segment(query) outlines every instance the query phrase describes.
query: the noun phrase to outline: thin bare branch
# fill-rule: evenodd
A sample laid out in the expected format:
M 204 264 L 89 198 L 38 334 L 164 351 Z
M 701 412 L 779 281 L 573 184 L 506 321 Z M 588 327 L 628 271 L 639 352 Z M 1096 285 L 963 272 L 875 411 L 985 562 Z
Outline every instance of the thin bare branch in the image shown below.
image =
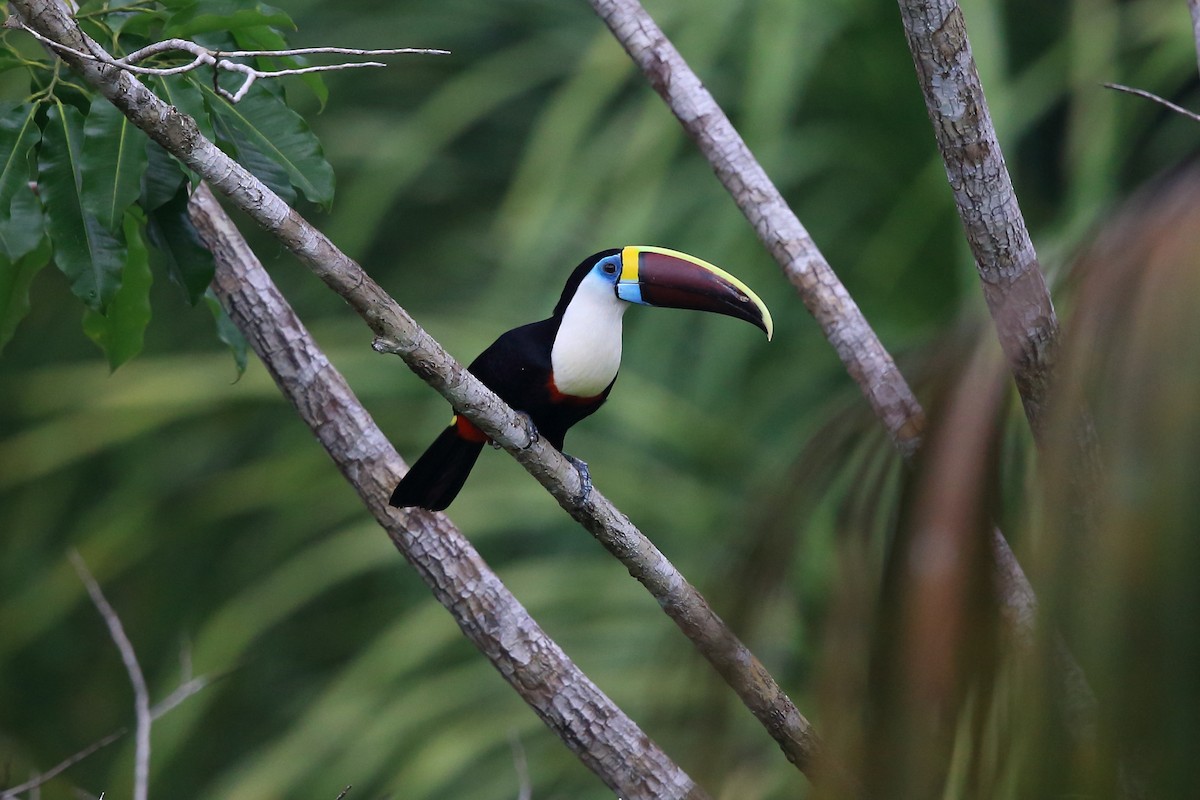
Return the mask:
M 352 785 L 347 785 L 339 794 L 334 800 L 343 800 L 348 794 L 352 788 Z
M 148 793 L 148 785 L 151 744 L 150 739 L 152 717 L 147 686 L 134 649 L 117 614 L 105 597 L 101 589 L 77 551 L 71 550 L 69 556 L 73 566 L 85 586 L 94 605 L 107 625 L 111 638 L 119 651 L 134 692 L 135 731 L 135 754 L 133 800 L 146 800 Z
M 1114 83 L 1103 83 L 1102 85 L 1107 88 L 1145 98 L 1163 106 L 1196 122 L 1200 122 L 1200 115 L 1173 103 L 1155 94 L 1148 91 Z
M 140 75 L 167 76 L 185 73 L 207 66 L 220 70 L 239 73 L 246 77 L 236 92 L 229 92 L 214 82 L 215 91 L 231 103 L 236 103 L 243 99 L 256 80 L 356 68 L 380 68 L 388 66 L 378 61 L 351 62 L 272 70 L 262 70 L 230 59 L 237 58 L 262 57 L 288 57 L 307 54 L 382 55 L 407 54 L 446 55 L 449 51 L 437 49 L 415 48 L 398 48 L 373 50 L 333 47 L 319 47 L 276 50 L 215 51 L 188 40 L 176 38 L 156 42 L 121 58 L 114 58 L 95 43 L 87 39 L 88 53 L 45 37 L 14 15 L 5 20 L 5 27 L 23 30 L 57 52 L 117 67 Z M 173 67 L 144 67 L 136 65 L 147 57 L 175 52 L 185 52 L 195 56 L 191 62 Z
M 120 728 L 115 731 L 91 744 L 65 759 L 50 769 L 23 783 L 0 791 L 0 800 L 14 800 L 22 794 L 36 789 L 55 778 L 69 768 L 90 756 L 94 753 L 118 740 L 128 732 L 128 728 Z

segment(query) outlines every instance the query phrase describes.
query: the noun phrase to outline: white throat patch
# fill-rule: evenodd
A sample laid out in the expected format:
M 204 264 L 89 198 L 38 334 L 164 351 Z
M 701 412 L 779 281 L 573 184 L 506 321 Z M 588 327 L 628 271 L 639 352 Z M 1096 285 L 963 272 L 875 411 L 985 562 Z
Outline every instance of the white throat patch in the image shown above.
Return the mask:
M 551 360 L 555 385 L 561 393 L 577 397 L 592 397 L 600 394 L 616 377 L 620 364 L 622 348 L 622 317 L 629 304 L 616 296 L 612 284 L 592 272 L 582 281 L 566 309 L 552 349 Z

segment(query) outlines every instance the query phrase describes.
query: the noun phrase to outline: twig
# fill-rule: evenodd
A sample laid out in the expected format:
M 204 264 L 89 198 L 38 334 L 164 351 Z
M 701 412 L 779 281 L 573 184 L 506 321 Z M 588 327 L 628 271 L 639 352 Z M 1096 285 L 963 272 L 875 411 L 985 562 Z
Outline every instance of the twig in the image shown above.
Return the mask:
M 278 50 L 214 51 L 188 40 L 173 38 L 151 44 L 121 58 L 115 58 L 88 39 L 89 53 L 55 41 L 34 30 L 14 15 L 5 20 L 5 27 L 21 29 L 58 52 L 101 63 L 141 75 L 166 76 L 181 74 L 207 66 L 244 75 L 245 79 L 237 91 L 230 94 L 214 80 L 215 91 L 231 103 L 236 103 L 243 99 L 255 81 L 265 78 L 273 78 L 347 69 L 369 67 L 382 68 L 388 65 L 376 61 L 352 62 L 273 70 L 262 70 L 230 59 L 237 58 L 266 57 L 279 58 L 311 54 L 332 54 L 374 56 L 404 54 L 447 55 L 450 51 L 424 48 L 399 48 L 372 50 L 334 47 L 315 47 Z M 195 56 L 191 62 L 179 66 L 157 68 L 137 66 L 137 62 L 149 57 L 172 52 L 185 52 Z
M 65 759 L 50 769 L 23 783 L 0 791 L 0 800 L 11 800 L 26 792 L 36 789 L 54 778 L 75 764 L 85 759 L 94 753 L 118 740 L 128 732 L 127 728 L 122 727 Z
M 1101 84 L 1106 88 L 1138 96 L 1150 100 L 1163 106 L 1196 122 L 1200 122 L 1200 115 L 1173 103 L 1151 92 L 1119 84 L 1105 82 Z
M 152 719 L 147 686 L 133 647 L 116 612 L 108 602 L 101 589 L 77 551 L 71 549 L 69 557 L 80 579 L 84 584 L 93 603 L 107 625 L 111 638 L 119 651 L 133 689 L 135 718 L 135 754 L 133 800 L 147 800 L 150 751 L 150 736 Z
M 510 730 L 509 737 L 513 761 L 518 780 L 518 791 L 517 800 L 532 800 L 532 789 L 525 752 L 516 730 Z
M 345 798 L 352 788 L 352 785 L 347 785 L 339 794 L 335 800 L 342 800 Z

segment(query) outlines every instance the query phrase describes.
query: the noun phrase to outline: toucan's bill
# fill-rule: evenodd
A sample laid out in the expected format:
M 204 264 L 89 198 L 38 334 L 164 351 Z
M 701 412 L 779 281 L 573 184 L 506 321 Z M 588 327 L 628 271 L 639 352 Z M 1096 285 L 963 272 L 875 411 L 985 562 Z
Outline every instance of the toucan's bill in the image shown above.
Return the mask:
M 731 274 L 703 260 L 681 252 L 654 246 L 628 246 L 621 249 L 621 273 L 616 285 L 617 296 L 624 300 L 647 305 L 713 312 L 744 320 L 758 326 L 770 339 L 773 332 L 773 322 L 769 311 L 763 302 L 747 285 Z

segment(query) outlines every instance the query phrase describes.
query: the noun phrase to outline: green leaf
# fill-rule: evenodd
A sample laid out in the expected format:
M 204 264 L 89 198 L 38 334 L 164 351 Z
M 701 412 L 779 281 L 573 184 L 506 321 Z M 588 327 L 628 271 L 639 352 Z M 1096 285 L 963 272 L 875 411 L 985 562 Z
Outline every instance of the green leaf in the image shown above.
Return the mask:
M 31 177 L 29 155 L 41 136 L 34 118 L 37 106 L 33 104 L 14 106 L 5 103 L 0 109 L 0 157 L 3 161 L 0 165 L 0 216 L 6 216 L 9 204 L 19 188 L 26 188 Z
M 56 103 L 50 108 L 39 154 L 39 192 L 46 209 L 47 229 L 55 249 L 54 261 L 70 282 L 72 292 L 94 311 L 103 311 L 112 300 L 119 287 L 127 253 L 123 242 L 104 227 L 95 216 L 84 211 L 81 198 L 82 170 L 80 161 L 83 133 L 83 115 L 72 106 Z
M 281 10 L 262 3 L 257 3 L 251 8 L 246 8 L 246 3 L 239 0 L 198 0 L 175 14 L 164 28 L 164 37 L 190 38 L 200 33 L 219 31 L 233 31 L 241 28 L 261 26 L 265 25 L 293 29 L 295 25 L 290 16 Z
M 221 119 L 238 150 L 239 161 L 258 176 L 250 161 L 255 152 L 283 168 L 289 181 L 311 201 L 327 207 L 332 202 L 334 187 L 333 169 L 325 159 L 319 142 L 300 115 L 291 110 L 283 101 L 264 88 L 254 85 L 241 102 L 232 106 L 207 86 L 201 87 L 215 116 Z
M 205 246 L 188 213 L 189 194 L 186 187 L 181 187 L 173 198 L 149 214 L 148 233 L 151 241 L 165 262 L 170 279 L 182 288 L 189 304 L 195 305 L 204 294 L 212 280 L 215 268 L 212 254 Z
M 43 239 L 45 226 L 40 202 L 28 183 L 34 176 L 34 149 L 40 135 L 34 120 L 35 107 L 31 106 L 9 108 L 9 113 L 0 118 L 0 153 L 7 157 L 0 178 L 0 252 L 12 263 L 34 250 Z
M 115 233 L 121 226 L 127 209 L 137 200 L 141 192 L 141 180 L 147 164 L 146 135 L 104 97 L 98 95 L 93 101 L 85 124 L 81 158 L 82 168 L 82 203 L 84 211 L 97 217 L 108 230 Z
M 204 297 L 214 318 L 216 330 L 219 340 L 228 346 L 234 358 L 238 377 L 244 373 L 247 363 L 247 343 L 245 337 L 233 322 L 210 287 L 205 293 Z
M 120 288 L 103 314 L 89 309 L 84 311 L 83 330 L 106 354 L 111 370 L 115 370 L 142 350 L 144 340 L 144 332 L 151 318 L 151 310 L 149 294 L 152 281 L 147 248 L 141 236 L 139 220 L 132 213 L 125 216 L 123 226 L 128 252 Z
M 28 293 L 31 283 L 38 272 L 49 262 L 52 250 L 49 239 L 42 238 L 37 248 L 15 261 L 0 253 L 0 352 L 11 339 L 19 322 L 27 315 L 30 308 Z
M 163 148 L 154 141 L 147 140 L 147 166 L 142 177 L 139 204 L 144 211 L 151 212 L 171 200 L 180 189 L 187 177 L 178 162 Z
M 19 259 L 34 250 L 45 239 L 46 227 L 41 204 L 38 198 L 29 186 L 21 186 L 12 198 L 6 214 L 0 214 L 0 250 L 10 261 Z

